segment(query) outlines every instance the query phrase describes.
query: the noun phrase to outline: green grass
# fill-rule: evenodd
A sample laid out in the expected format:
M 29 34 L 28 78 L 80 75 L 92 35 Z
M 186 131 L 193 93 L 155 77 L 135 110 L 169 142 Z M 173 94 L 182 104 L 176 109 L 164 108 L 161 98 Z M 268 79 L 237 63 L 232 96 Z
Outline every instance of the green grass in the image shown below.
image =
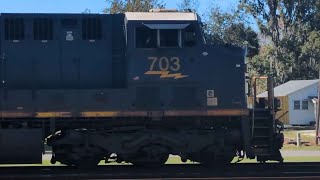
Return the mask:
M 284 162 L 320 162 L 320 157 L 284 157 Z M 170 157 L 166 164 L 180 164 L 182 163 L 179 157 Z M 238 163 L 257 163 L 256 159 L 245 159 Z M 237 161 L 237 158 L 236 158 L 231 162 L 234 163 Z M 188 161 L 187 163 L 193 163 L 189 161 Z
M 320 157 L 284 157 L 284 162 L 320 162 Z M 54 164 L 56 165 L 52 165 L 50 162 L 50 160 L 43 160 L 43 163 L 41 164 L 34 164 L 16 165 L 0 165 L 0 167 L 3 166 L 3 167 L 6 166 L 61 166 L 61 164 L 59 163 Z M 195 162 L 188 161 L 185 163 L 181 162 L 180 158 L 175 156 L 174 157 L 170 157 L 166 163 L 167 164 L 192 164 Z M 130 165 L 127 163 L 121 163 L 123 164 L 116 163 L 112 163 L 106 164 L 102 161 L 98 164 L 101 165 Z M 242 161 L 238 163 L 257 163 L 257 162 L 254 158 L 253 160 L 247 159 L 245 159 Z M 234 163 L 237 161 L 237 158 L 236 158 L 231 162 Z
M 285 141 L 284 147 L 281 149 L 286 150 L 320 150 L 320 146 L 316 146 L 315 143 L 315 137 L 310 135 L 310 134 L 303 132 L 305 131 L 297 130 L 286 130 L 282 133 L 284 133 Z M 300 132 L 301 143 L 302 143 L 300 147 L 297 147 L 296 144 L 296 138 L 297 132 Z

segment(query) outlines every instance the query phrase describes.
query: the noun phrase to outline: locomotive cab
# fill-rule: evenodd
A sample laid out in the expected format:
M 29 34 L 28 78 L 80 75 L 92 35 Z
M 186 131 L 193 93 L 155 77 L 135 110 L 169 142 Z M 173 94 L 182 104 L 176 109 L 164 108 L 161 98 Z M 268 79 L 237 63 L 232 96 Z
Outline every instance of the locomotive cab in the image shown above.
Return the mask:
M 243 84 L 245 84 L 245 68 L 244 59 L 245 51 L 241 48 L 231 47 L 226 47 L 206 44 L 203 34 L 201 18 L 195 13 L 191 12 L 152 12 L 132 12 L 125 13 L 126 40 L 127 46 L 128 80 L 129 84 L 136 92 L 135 109 L 176 110 L 197 110 L 199 114 L 209 109 L 223 109 L 226 114 L 234 113 L 238 115 L 248 114 L 247 110 L 245 90 Z M 224 77 L 225 81 L 221 81 L 220 77 Z M 240 89 L 233 88 L 234 86 L 241 87 Z M 235 94 L 231 97 L 228 95 Z

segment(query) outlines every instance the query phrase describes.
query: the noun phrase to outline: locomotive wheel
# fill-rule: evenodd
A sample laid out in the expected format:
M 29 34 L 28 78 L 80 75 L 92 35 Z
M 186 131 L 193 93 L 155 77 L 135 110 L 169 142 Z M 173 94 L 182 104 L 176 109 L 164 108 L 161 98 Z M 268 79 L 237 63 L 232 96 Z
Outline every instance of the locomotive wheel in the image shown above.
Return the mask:
M 234 158 L 235 154 L 235 151 L 232 151 L 232 149 L 223 149 L 223 150 L 219 152 L 221 153 L 217 153 L 215 161 L 216 163 L 222 165 L 222 166 L 226 166 L 230 164 Z
M 234 158 L 236 153 L 236 149 L 234 147 L 229 141 L 225 139 L 224 141 L 224 145 L 220 147 L 217 153 L 216 158 L 216 162 L 224 166 L 229 165 L 232 161 Z
M 73 164 L 73 162 L 71 158 L 70 159 L 70 155 L 72 152 L 72 146 L 64 145 L 66 146 L 54 146 L 52 147 L 53 151 L 53 156 L 51 160 L 51 163 L 54 164 L 56 163 L 56 161 L 60 162 L 60 163 L 68 166 L 72 166 Z
M 74 146 L 65 146 L 67 145 L 63 146 L 54 147 L 54 159 L 51 161 L 58 161 L 62 164 L 64 164 L 68 166 L 74 166 L 78 168 L 84 169 L 93 168 L 97 166 L 102 156 L 102 152 L 100 149 L 92 147 Z
M 215 147 L 214 145 L 210 145 L 203 149 L 200 153 L 199 163 L 206 166 L 211 166 L 215 165 L 216 154 L 215 153 Z
M 169 156 L 168 150 L 166 147 L 159 145 L 155 144 L 151 144 L 143 147 L 138 151 L 138 153 L 130 162 L 135 165 L 140 166 L 154 166 L 152 167 L 164 165 L 167 160 L 168 160 Z
M 103 157 L 102 154 L 103 151 L 100 149 L 94 146 L 87 146 L 89 147 L 83 146 L 78 146 L 73 148 L 73 152 L 72 156 L 74 160 L 73 161 L 73 165 L 81 169 L 85 169 L 92 168 L 96 167 L 102 158 L 100 157 Z
M 199 162 L 204 165 L 207 166 L 211 166 L 218 165 L 219 167 L 223 167 L 229 164 L 230 164 L 234 157 L 234 154 L 231 146 L 227 146 L 220 148 L 215 147 L 217 146 L 211 145 L 203 149 L 203 150 L 200 155 L 200 158 Z
M 268 159 L 271 159 L 266 156 L 257 156 L 257 160 L 258 162 L 263 164 L 264 162 L 265 164 Z

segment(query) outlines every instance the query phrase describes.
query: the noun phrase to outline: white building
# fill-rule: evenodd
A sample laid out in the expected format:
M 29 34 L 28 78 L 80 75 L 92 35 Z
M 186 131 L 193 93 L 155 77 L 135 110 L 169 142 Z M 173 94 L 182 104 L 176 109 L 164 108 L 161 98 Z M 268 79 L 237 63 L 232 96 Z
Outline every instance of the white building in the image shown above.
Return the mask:
M 280 110 L 277 114 L 277 118 L 281 120 L 285 125 L 308 125 L 311 123 L 315 122 L 315 102 L 314 98 L 318 97 L 318 80 L 293 80 L 279 86 L 275 87 L 274 92 L 275 97 L 279 98 L 281 103 Z M 257 95 L 258 98 L 267 98 L 267 92 Z

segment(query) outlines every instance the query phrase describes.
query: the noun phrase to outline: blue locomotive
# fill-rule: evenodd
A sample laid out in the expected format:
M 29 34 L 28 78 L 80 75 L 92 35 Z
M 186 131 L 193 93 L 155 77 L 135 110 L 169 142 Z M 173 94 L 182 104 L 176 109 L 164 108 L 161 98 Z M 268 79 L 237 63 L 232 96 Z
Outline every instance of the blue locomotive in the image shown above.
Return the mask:
M 249 109 L 247 101 L 245 49 L 227 45 L 214 45 L 206 43 L 200 17 L 192 12 L 178 12 L 162 10 L 155 10 L 151 12 L 130 12 L 123 14 L 0 14 L 0 164 L 17 163 L 41 163 L 45 143 L 52 147 L 52 164 L 57 161 L 70 166 L 93 166 L 102 160 L 109 162 L 128 162 L 138 165 L 161 165 L 166 162 L 170 154 L 179 155 L 182 161 L 189 160 L 209 165 L 230 163 L 234 157 L 258 158 L 258 161 L 276 160 L 283 161 L 279 150 L 282 146 L 283 140 L 279 125 L 274 118 L 275 109 L 272 93 L 269 99 L 269 106 Z

